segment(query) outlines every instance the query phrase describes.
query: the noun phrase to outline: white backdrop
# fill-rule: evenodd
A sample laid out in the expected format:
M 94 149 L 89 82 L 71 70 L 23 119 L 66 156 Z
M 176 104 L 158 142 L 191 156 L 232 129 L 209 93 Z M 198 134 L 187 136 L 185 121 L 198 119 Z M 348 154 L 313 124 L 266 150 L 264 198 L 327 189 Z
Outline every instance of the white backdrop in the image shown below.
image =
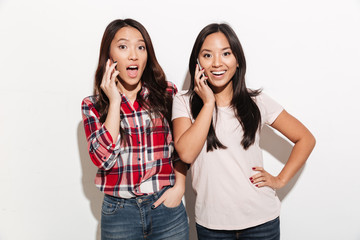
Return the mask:
M 359 142 L 360 126 L 359 121 L 360 53 L 360 0 L 308 0 L 296 1 L 274 0 L 243 1 L 183 0 L 179 1 L 113 0 L 104 1 L 66 0 L 58 1 L 36 0 L 0 0 L 0 188 L 0 240 L 32 239 L 36 240 L 85 239 L 99 239 L 99 225 L 102 194 L 94 187 L 93 180 L 96 170 L 88 157 L 80 110 L 81 100 L 92 93 L 93 80 L 102 35 L 107 24 L 114 19 L 130 17 L 140 21 L 148 30 L 152 38 L 158 59 L 169 79 L 180 88 L 186 88 L 189 78 L 187 66 L 191 48 L 199 31 L 206 25 L 213 22 L 227 22 L 235 29 L 243 45 L 248 64 L 247 81 L 249 87 L 262 88 L 308 127 L 317 138 L 317 145 L 306 165 L 288 186 L 278 193 L 282 201 L 281 224 L 282 240 L 335 240 L 339 239 L 360 240 L 360 184 L 359 175 L 360 165 Z M 264 151 L 265 165 L 274 175 L 278 172 L 290 150 L 290 144 L 270 129 L 265 129 L 262 144 Z M 193 225 L 192 189 L 189 184 L 185 196 L 191 227 L 191 240 L 195 240 Z

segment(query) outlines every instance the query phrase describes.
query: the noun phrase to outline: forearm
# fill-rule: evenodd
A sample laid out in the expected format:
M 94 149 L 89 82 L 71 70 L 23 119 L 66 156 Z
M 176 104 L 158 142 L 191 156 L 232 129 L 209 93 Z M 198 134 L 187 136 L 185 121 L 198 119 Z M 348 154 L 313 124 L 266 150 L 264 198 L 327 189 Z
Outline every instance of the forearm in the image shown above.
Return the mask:
M 303 138 L 297 142 L 295 144 L 292 150 L 288 160 L 284 167 L 277 177 L 281 181 L 281 185 L 285 186 L 301 168 L 305 163 L 312 151 L 315 145 L 315 139 L 311 133 L 309 132 L 306 137 Z
M 196 119 L 194 123 L 179 137 L 175 136 L 176 141 L 175 142 L 175 147 L 181 159 L 185 162 L 191 164 L 196 158 L 200 152 L 203 147 L 207 137 L 211 122 L 214 106 L 215 105 L 209 104 L 208 105 L 204 105 Z
M 120 128 L 120 102 L 114 102 L 116 103 L 110 102 L 107 116 L 105 121 L 104 124 L 106 128 L 110 134 L 112 138 L 114 145 L 116 142 L 119 134 Z
M 180 160 L 179 160 L 175 162 L 174 163 L 175 183 L 174 186 L 175 188 L 179 188 L 185 191 L 185 185 L 187 172 L 188 168 L 186 164 Z

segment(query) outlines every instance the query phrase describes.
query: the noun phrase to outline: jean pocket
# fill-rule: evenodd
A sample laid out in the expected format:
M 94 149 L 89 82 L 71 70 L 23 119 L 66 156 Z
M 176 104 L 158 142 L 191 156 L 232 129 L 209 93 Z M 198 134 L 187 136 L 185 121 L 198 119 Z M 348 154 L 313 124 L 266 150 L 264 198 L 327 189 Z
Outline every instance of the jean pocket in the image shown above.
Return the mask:
M 115 213 L 120 207 L 120 202 L 112 201 L 107 200 L 109 199 L 105 199 L 103 200 L 102 209 L 102 213 L 106 215 L 110 215 Z
M 164 203 L 164 202 L 159 205 L 166 209 L 171 210 L 176 210 L 182 207 L 183 205 L 182 201 L 181 200 L 180 204 L 174 207 L 167 207 Z

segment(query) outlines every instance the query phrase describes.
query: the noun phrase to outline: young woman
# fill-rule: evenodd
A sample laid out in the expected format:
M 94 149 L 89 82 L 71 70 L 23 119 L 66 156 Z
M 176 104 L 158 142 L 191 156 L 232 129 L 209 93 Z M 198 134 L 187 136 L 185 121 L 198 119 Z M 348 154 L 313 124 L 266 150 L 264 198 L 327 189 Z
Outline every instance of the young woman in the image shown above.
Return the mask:
M 102 207 L 101 228 L 101 236 L 103 240 L 110 239 L 173 239 L 184 240 L 188 239 L 188 225 L 186 212 L 181 200 L 184 193 L 186 166 L 180 161 L 174 162 L 173 143 L 171 128 L 171 113 L 172 99 L 177 90 L 174 84 L 166 81 L 164 73 L 157 61 L 149 34 L 139 22 L 130 19 L 112 21 L 105 30 L 101 44 L 99 61 L 95 76 L 94 96 L 86 97 L 82 103 L 82 109 L 83 121 L 87 139 L 89 153 L 92 161 L 99 168 L 95 180 L 96 186 L 105 193 Z
M 274 190 L 284 187 L 303 165 L 310 154 L 315 144 L 315 139 L 305 126 L 287 112 L 275 101 L 259 90 L 255 91 L 248 89 L 245 84 L 245 76 L 246 64 L 241 44 L 232 28 L 226 24 L 210 24 L 201 31 L 196 40 L 190 57 L 189 68 L 192 81 L 189 92 L 179 92 L 174 99 L 172 116 L 173 122 L 175 147 L 182 161 L 191 164 L 192 184 L 196 194 L 195 214 L 198 239 L 249 239 L 268 240 L 279 239 L 280 232 L 279 227 L 280 202 Z M 279 175 L 273 176 L 264 169 L 262 155 L 259 145 L 259 133 L 265 123 L 276 129 L 294 143 L 290 157 Z

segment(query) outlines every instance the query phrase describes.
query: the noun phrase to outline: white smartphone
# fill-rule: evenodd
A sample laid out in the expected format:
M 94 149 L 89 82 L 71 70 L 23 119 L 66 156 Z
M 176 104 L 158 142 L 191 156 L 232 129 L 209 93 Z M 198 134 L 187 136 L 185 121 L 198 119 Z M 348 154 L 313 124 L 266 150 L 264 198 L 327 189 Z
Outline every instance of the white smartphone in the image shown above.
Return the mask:
M 199 67 L 200 72 L 202 69 L 201 65 L 200 64 L 198 59 L 197 58 L 197 63 Z M 205 74 L 203 72 L 202 77 L 205 77 Z

